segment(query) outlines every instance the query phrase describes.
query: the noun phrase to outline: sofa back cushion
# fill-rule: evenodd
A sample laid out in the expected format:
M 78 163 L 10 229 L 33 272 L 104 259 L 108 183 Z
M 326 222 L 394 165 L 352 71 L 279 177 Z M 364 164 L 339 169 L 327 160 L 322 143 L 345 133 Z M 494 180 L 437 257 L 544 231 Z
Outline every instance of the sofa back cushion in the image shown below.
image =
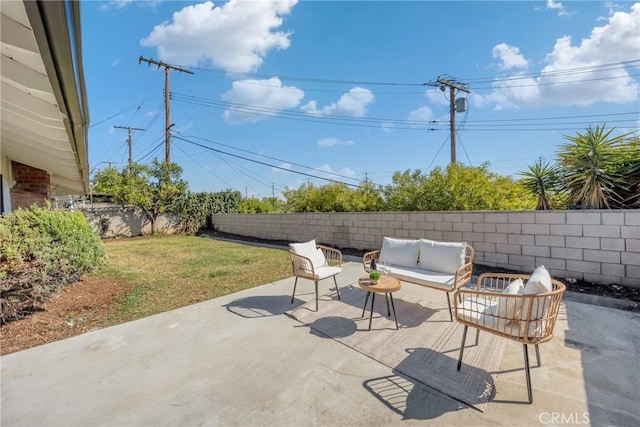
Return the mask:
M 425 239 L 420 239 L 419 252 L 419 260 L 418 267 L 422 269 L 444 273 L 455 274 L 457 270 L 465 264 L 466 242 L 457 243 L 453 242 L 441 242 Z
M 384 237 L 381 251 L 379 259 L 379 262 L 403 267 L 416 268 L 418 260 L 419 240 L 399 239 Z
M 315 239 L 311 240 L 311 241 L 303 243 L 289 243 L 290 248 L 295 254 L 303 256 L 309 258 L 314 268 L 316 269 L 325 265 L 326 263 L 326 259 L 321 249 L 317 248 Z M 308 261 L 304 260 L 304 268 L 310 271 L 312 266 L 308 265 Z

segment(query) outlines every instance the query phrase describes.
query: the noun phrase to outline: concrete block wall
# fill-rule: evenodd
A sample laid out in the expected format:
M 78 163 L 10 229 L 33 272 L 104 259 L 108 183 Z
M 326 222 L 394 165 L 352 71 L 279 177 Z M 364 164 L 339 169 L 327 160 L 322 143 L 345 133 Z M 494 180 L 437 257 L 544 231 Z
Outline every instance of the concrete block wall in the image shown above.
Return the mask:
M 213 225 L 218 231 L 260 238 L 300 242 L 314 239 L 318 242 L 345 248 L 366 249 L 379 249 L 384 236 L 403 238 L 425 238 L 444 241 L 467 241 L 475 250 L 475 262 L 484 265 L 507 268 L 529 273 L 538 265 L 545 265 L 554 277 L 583 279 L 594 283 L 623 285 L 640 287 L 640 210 L 591 210 L 587 211 L 500 211 L 438 212 L 320 213 L 280 214 L 216 214 L 212 216 Z

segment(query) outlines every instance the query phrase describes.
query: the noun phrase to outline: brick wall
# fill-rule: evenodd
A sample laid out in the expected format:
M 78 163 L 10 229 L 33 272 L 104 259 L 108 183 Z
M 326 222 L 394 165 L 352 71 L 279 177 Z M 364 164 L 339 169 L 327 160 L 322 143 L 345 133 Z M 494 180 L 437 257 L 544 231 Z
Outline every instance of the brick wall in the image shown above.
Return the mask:
M 15 209 L 20 207 L 27 208 L 35 204 L 43 206 L 45 201 L 50 198 L 50 178 L 48 172 L 26 165 L 16 162 L 12 162 L 12 173 L 15 184 L 11 189 L 12 207 Z
M 316 239 L 319 243 L 359 249 L 379 249 L 384 236 L 407 238 L 424 238 L 447 241 L 467 241 L 476 250 L 475 263 L 528 272 L 542 264 L 548 268 L 553 276 L 563 278 L 572 277 L 604 284 L 619 284 L 640 287 L 640 210 L 591 210 L 587 211 L 517 211 L 424 212 L 338 213 L 278 214 L 217 214 L 212 217 L 215 230 L 241 235 L 296 242 Z

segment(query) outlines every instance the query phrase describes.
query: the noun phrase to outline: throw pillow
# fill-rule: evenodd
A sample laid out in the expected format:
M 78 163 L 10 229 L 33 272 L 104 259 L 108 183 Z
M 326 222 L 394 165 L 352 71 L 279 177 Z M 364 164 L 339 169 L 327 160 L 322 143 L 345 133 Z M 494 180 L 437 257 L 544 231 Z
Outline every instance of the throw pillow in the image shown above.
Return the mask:
M 498 316 L 501 318 L 512 320 L 518 320 L 520 316 L 520 312 L 522 308 L 523 300 L 520 298 L 512 298 L 500 297 L 498 301 L 498 305 L 494 307 L 494 316 Z M 524 291 L 524 284 L 522 279 L 514 279 L 502 292 L 503 295 L 522 295 Z
M 457 270 L 465 264 L 466 242 L 457 243 L 453 242 L 441 242 L 425 239 L 420 239 L 420 253 L 418 266 L 422 269 L 444 273 L 455 274 Z
M 398 239 L 384 237 L 381 251 L 379 259 L 379 263 L 386 263 L 397 266 L 412 268 L 416 268 L 418 260 L 418 256 L 419 244 L 418 240 Z
M 524 289 L 524 295 L 534 295 L 542 293 L 551 292 L 553 288 L 550 275 L 549 273 L 543 265 L 536 268 L 530 277 Z M 543 318 L 546 314 L 548 308 L 547 306 L 549 298 L 541 297 L 532 297 L 534 298 L 531 305 L 531 313 L 523 313 L 523 320 L 529 319 L 533 321 Z
M 317 248 L 315 239 L 311 240 L 311 241 L 303 243 L 292 243 L 289 245 L 291 249 L 294 253 L 305 257 L 310 259 L 312 266 L 316 269 L 325 265 L 326 263 L 326 259 L 321 249 Z M 311 271 L 311 265 L 305 260 L 304 268 Z

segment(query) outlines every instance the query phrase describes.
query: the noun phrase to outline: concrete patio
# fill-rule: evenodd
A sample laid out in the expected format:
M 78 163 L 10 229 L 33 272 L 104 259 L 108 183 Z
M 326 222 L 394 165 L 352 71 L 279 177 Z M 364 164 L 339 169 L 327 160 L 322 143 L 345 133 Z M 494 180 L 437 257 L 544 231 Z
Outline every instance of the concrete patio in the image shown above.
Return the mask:
M 521 345 L 508 343 L 496 380 L 497 394 L 482 413 L 424 385 L 400 376 L 392 369 L 333 340 L 319 336 L 283 313 L 293 307 L 314 298 L 312 282 L 300 281 L 294 305 L 290 305 L 293 277 L 227 296 L 2 357 L 2 386 L 1 425 L 6 426 L 157 426 L 233 425 L 248 426 L 352 425 L 356 426 L 391 425 L 614 425 L 623 426 L 640 425 L 640 313 L 577 302 L 569 295 L 565 298 L 552 342 L 541 345 L 542 368 L 531 365 L 534 403 L 528 405 Z M 399 293 L 421 294 L 446 311 L 447 305 L 443 293 L 407 284 Z M 340 287 L 355 283 L 363 271 L 359 262 L 347 262 L 338 278 Z M 331 281 L 320 283 L 321 294 L 330 292 Z

